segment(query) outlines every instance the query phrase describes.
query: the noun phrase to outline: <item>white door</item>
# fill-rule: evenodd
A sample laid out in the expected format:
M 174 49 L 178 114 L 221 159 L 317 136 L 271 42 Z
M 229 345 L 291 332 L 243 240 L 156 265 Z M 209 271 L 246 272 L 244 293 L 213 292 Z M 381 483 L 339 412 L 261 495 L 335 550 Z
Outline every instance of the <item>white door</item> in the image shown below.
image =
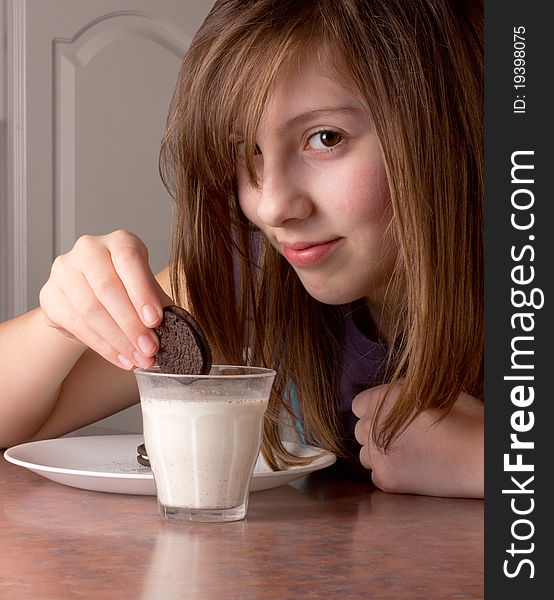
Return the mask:
M 212 5 L 214 0 L 2 0 L 5 4 L 5 28 L 7 32 L 6 88 L 7 136 L 5 145 L 2 220 L 1 318 L 5 319 L 32 308 L 38 304 L 38 293 L 48 275 L 54 257 L 68 250 L 82 233 L 105 233 L 122 227 L 137 233 L 149 247 L 153 271 L 161 270 L 167 261 L 172 202 L 158 175 L 158 152 L 168 107 L 180 60 L 192 37 Z

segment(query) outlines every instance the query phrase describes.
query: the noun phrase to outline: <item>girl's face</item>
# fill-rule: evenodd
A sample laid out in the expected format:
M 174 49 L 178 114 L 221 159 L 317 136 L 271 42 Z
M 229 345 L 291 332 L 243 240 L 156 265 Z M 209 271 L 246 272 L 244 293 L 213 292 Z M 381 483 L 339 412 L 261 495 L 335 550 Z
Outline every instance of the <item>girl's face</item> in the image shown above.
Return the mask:
M 396 257 L 396 251 L 388 227 L 391 217 L 389 193 L 385 169 L 376 133 L 361 106 L 341 84 L 325 75 L 316 62 L 306 62 L 298 68 L 282 71 L 257 129 L 255 166 L 261 186 L 252 186 L 243 160 L 239 161 L 237 177 L 239 201 L 245 216 L 264 233 L 271 243 L 291 264 L 308 292 L 316 299 L 327 304 L 340 304 L 367 297 L 373 310 L 382 306 L 385 291 Z

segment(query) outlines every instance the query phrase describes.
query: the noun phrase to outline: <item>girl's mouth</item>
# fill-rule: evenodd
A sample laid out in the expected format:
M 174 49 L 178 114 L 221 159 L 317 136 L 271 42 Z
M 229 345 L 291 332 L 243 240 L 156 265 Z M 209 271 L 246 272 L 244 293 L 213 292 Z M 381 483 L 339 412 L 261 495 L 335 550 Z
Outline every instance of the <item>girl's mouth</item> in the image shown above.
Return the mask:
M 296 243 L 288 245 L 283 242 L 283 254 L 290 264 L 297 267 L 306 267 L 318 265 L 328 257 L 340 243 L 343 238 L 336 238 L 323 242 L 318 242 Z

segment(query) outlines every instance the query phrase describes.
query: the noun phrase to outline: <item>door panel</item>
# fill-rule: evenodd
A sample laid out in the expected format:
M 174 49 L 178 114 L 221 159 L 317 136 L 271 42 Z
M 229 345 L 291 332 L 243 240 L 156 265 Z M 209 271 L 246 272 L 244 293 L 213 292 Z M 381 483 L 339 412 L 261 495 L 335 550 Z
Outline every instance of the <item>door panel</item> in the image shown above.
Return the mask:
M 7 115 L 6 157 L 0 161 L 0 174 L 6 173 L 0 232 L 2 240 L 0 315 L 6 319 L 37 306 L 39 290 L 47 279 L 53 258 L 71 248 L 76 238 L 85 233 L 101 234 L 123 227 L 137 233 L 148 245 L 152 269 L 159 272 L 167 263 L 172 202 L 158 175 L 158 152 L 166 115 L 180 60 L 193 35 L 212 5 L 214 0 L 2 0 L 3 11 L 0 26 L 5 26 L 7 43 L 6 62 L 0 61 L 2 81 L 7 83 L 6 105 L 0 116 Z M 116 430 L 141 431 L 141 413 L 138 405 L 76 433 L 81 434 Z
M 141 237 L 149 248 L 152 268 L 156 273 L 167 264 L 172 202 L 158 175 L 158 152 L 168 107 L 180 60 L 194 33 L 213 4 L 213 0 L 27 0 L 24 13 L 25 73 L 24 91 L 25 109 L 23 161 L 13 169 L 23 169 L 24 193 L 15 194 L 25 205 L 23 230 L 27 239 L 14 239 L 15 244 L 26 244 L 19 277 L 24 279 L 25 310 L 37 306 L 39 289 L 46 280 L 54 257 L 70 249 L 77 238 L 84 233 L 101 234 L 120 228 L 129 229 Z

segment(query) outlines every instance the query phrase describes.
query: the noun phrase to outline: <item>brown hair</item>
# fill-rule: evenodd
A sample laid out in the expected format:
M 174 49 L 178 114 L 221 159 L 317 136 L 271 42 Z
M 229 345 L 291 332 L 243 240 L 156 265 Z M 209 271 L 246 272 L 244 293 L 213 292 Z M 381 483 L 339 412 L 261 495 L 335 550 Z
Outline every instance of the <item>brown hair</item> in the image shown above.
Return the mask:
M 436 407 L 445 415 L 462 391 L 482 397 L 482 5 L 478 1 L 418 0 L 218 0 L 193 40 L 180 69 L 160 154 L 161 176 L 176 201 L 170 276 L 175 298 L 190 308 L 221 355 L 230 363 L 249 362 L 274 367 L 278 372 L 265 426 L 264 454 L 273 466 L 295 462 L 281 445 L 278 428 L 283 410 L 290 412 L 295 394 L 300 402 L 300 417 L 307 441 L 341 453 L 337 419 L 337 379 L 341 356 L 341 322 L 338 307 L 324 305 L 309 296 L 288 263 L 253 231 L 239 208 L 236 191 L 234 134 L 238 131 L 246 141 L 246 159 L 252 180 L 256 181 L 252 164 L 256 130 L 277 74 L 290 60 L 300 60 L 307 51 L 326 57 L 333 75 L 361 102 L 376 127 L 387 171 L 393 215 L 390 225 L 398 247 L 397 265 L 389 288 L 390 298 L 400 299 L 392 309 L 395 319 L 389 360 L 388 381 L 404 378 L 401 394 L 380 430 L 374 432 L 375 441 L 385 449 L 420 411 Z

